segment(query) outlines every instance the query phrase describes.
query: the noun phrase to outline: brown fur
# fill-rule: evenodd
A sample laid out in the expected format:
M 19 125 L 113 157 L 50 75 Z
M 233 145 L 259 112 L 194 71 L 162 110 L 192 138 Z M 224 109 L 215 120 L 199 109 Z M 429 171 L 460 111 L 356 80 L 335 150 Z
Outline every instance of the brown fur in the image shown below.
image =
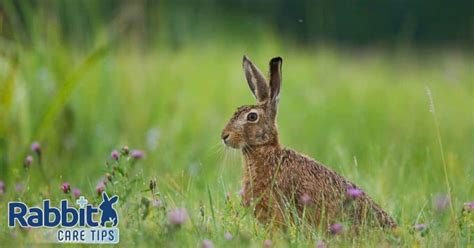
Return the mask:
M 286 216 L 288 216 L 288 206 L 294 205 L 300 216 L 304 208 L 311 210 L 305 217 L 316 225 L 322 224 L 326 225 L 341 220 L 351 220 L 357 227 L 364 223 L 391 228 L 397 227 L 395 221 L 370 198 L 365 194 L 355 199 L 349 199 L 346 195 L 347 188 L 356 188 L 358 187 L 322 164 L 305 155 L 296 152 L 290 149 L 282 148 L 279 143 L 276 119 L 277 105 L 281 82 L 281 58 L 275 58 L 270 61 L 270 83 L 266 81 L 258 69 L 248 58 L 244 57 L 244 70 L 250 88 L 257 100 L 258 104 L 239 107 L 222 132 L 222 138 L 225 144 L 234 148 L 241 149 L 245 160 L 243 183 L 243 204 L 248 207 L 255 204 L 255 214 L 258 220 L 265 223 L 273 220 L 284 225 Z M 251 112 L 257 113 L 259 118 L 255 121 L 249 121 L 246 116 Z M 303 195 L 308 198 L 310 202 L 302 200 Z

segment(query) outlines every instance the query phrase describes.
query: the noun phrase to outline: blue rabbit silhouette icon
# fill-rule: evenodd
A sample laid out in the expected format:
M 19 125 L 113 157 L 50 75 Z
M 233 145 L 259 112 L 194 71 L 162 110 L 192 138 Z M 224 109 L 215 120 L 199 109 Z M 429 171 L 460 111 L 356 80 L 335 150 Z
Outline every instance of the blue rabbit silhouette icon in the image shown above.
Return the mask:
M 102 202 L 98 207 L 102 212 L 101 219 L 101 226 L 105 227 L 106 222 L 113 222 L 112 226 L 116 226 L 118 224 L 118 220 L 117 213 L 113 206 L 118 200 L 118 196 L 113 196 L 110 200 L 106 192 L 103 192 L 102 197 L 103 197 L 103 201 Z

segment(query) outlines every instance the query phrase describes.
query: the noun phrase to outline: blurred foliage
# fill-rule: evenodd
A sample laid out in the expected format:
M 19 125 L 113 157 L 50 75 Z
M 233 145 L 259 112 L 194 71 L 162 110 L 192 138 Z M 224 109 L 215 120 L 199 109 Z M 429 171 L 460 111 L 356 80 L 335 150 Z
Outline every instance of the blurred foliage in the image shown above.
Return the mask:
M 396 45 L 401 42 L 413 45 L 454 45 L 472 48 L 474 41 L 474 2 L 470 0 L 456 0 L 452 1 L 402 0 L 377 1 L 373 0 L 300 0 L 296 1 L 280 0 L 230 0 L 170 1 L 140 0 L 136 1 L 112 0 L 95 1 L 91 0 L 70 1 L 54 0 L 37 1 L 31 0 L 4 0 L 0 4 L 0 14 L 3 20 L 3 28 L 0 33 L 5 36 L 19 35 L 18 39 L 27 42 L 36 34 L 30 32 L 38 15 L 55 21 L 50 25 L 58 25 L 67 40 L 83 45 L 91 42 L 98 30 L 108 26 L 115 22 L 119 22 L 120 29 L 125 29 L 133 33 L 145 43 L 153 42 L 157 39 L 163 39 L 175 46 L 180 46 L 184 42 L 191 42 L 223 34 L 236 37 L 242 35 L 251 39 L 252 34 L 269 29 L 285 39 L 291 39 L 306 45 L 323 42 L 347 45 Z M 127 32 L 119 35 L 118 39 L 128 36 Z

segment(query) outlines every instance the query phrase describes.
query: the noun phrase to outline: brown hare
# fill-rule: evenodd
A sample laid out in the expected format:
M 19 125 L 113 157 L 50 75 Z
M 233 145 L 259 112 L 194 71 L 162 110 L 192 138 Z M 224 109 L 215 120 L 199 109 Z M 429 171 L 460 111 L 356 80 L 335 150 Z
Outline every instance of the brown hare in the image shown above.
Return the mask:
M 245 105 L 238 108 L 222 131 L 221 138 L 227 146 L 241 150 L 244 158 L 243 195 L 243 206 L 255 206 L 255 215 L 260 222 L 267 223 L 271 222 L 284 225 L 286 216 L 297 213 L 300 217 L 304 209 L 313 209 L 305 212 L 305 218 L 315 225 L 320 225 L 324 228 L 337 221 L 350 221 L 356 227 L 366 224 L 373 226 L 385 228 L 396 228 L 396 222 L 370 198 L 355 185 L 322 164 L 307 156 L 286 148 L 282 148 L 279 142 L 276 120 L 278 102 L 282 78 L 282 59 L 277 57 L 270 60 L 270 74 L 268 83 L 261 71 L 244 55 L 243 64 L 246 79 L 251 90 L 257 101 L 256 105 Z

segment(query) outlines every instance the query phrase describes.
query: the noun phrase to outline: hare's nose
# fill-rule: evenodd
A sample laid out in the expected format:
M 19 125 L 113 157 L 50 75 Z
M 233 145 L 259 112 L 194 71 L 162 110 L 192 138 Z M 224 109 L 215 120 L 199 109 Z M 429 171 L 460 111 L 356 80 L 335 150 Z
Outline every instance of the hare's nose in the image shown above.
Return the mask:
M 221 137 L 224 142 L 226 142 L 227 138 L 228 140 L 229 134 L 230 133 L 222 133 Z

